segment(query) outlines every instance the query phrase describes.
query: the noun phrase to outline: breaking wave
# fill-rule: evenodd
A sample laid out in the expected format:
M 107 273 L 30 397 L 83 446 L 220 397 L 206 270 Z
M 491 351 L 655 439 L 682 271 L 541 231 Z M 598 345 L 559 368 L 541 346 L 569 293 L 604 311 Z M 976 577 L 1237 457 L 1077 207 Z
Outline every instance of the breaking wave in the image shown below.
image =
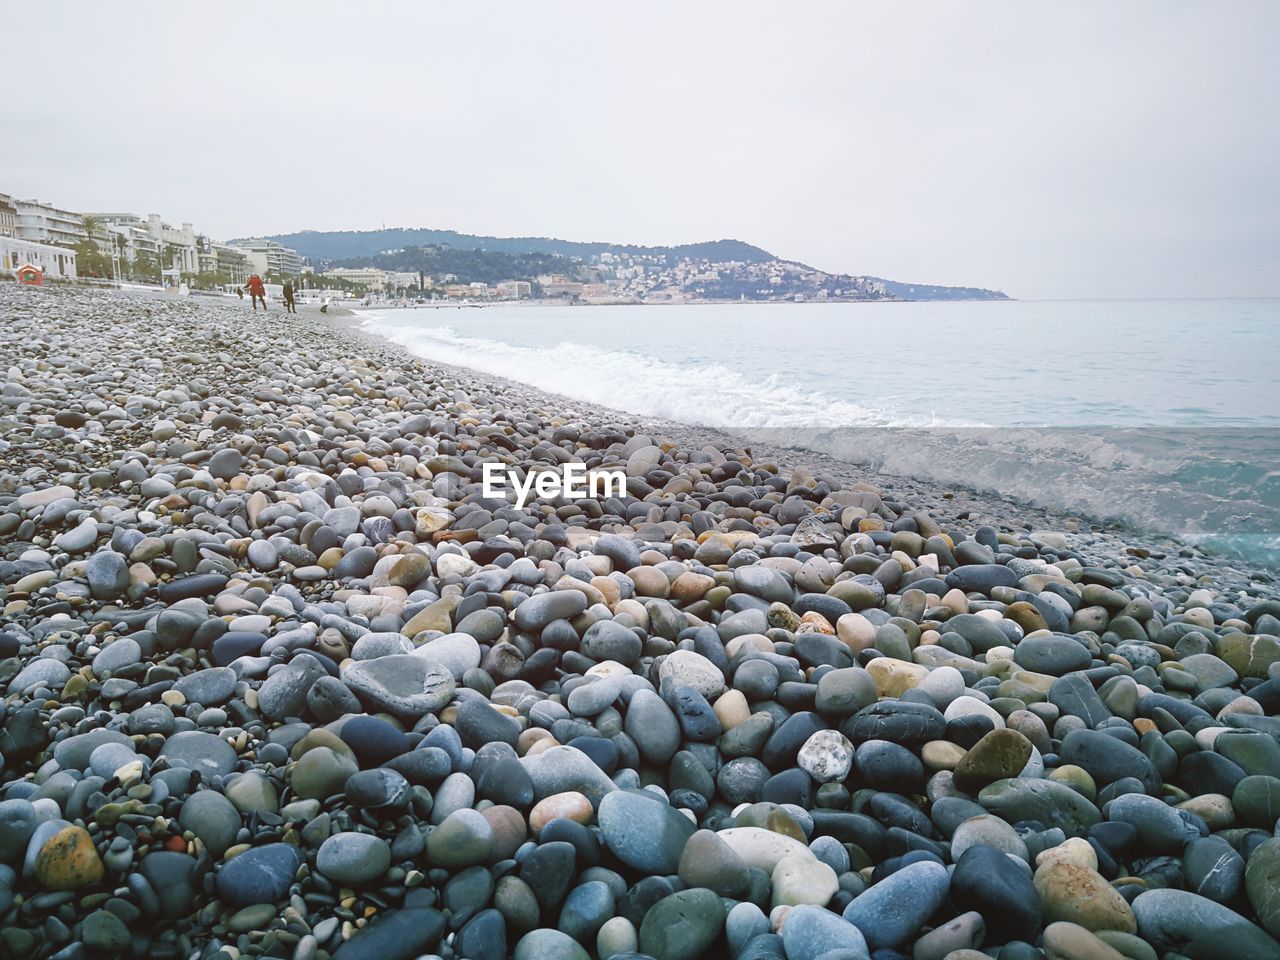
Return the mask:
M 1087 518 L 1120 522 L 1140 530 L 1167 534 L 1252 564 L 1280 567 L 1280 430 L 1273 428 L 991 426 L 937 413 L 909 412 L 919 398 L 887 395 L 872 402 L 836 397 L 776 374 L 754 378 L 724 363 L 678 363 L 641 352 L 567 341 L 532 346 L 461 335 L 452 326 L 407 324 L 377 312 L 366 315 L 365 327 L 423 357 L 524 383 L 544 391 L 632 413 L 726 431 L 747 441 L 814 450 L 890 474 L 956 485 Z

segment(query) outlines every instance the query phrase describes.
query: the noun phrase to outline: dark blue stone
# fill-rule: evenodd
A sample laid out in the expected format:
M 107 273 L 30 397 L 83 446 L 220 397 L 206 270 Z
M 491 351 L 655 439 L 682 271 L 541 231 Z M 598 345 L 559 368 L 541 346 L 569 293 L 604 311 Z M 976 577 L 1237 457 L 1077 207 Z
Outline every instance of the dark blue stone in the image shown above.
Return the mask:
M 279 902 L 286 897 L 297 870 L 303 861 L 299 848 L 291 844 L 276 842 L 253 848 L 226 862 L 218 873 L 216 885 L 219 897 L 235 909 L 255 904 Z
M 405 733 L 386 721 L 372 716 L 354 716 L 341 726 L 340 737 L 353 751 L 362 768 L 378 767 L 409 750 L 410 746 Z
M 235 660 L 243 656 L 258 656 L 267 638 L 264 634 L 240 631 L 232 631 L 223 634 L 214 641 L 211 653 L 211 659 L 214 665 L 220 667 L 228 666 Z

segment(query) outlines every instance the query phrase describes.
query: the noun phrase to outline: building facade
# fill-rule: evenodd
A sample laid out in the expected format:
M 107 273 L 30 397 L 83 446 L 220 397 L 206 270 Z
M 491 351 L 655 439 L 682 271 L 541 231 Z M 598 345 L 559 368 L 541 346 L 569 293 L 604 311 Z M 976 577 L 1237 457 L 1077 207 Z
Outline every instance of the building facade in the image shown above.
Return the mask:
M 0 237 L 17 238 L 17 210 L 12 197 L 0 193 Z
M 158 268 L 166 285 L 187 281 L 201 274 L 218 274 L 231 284 L 242 284 L 251 273 L 298 276 L 302 260 L 295 251 L 268 240 L 245 241 L 244 247 L 226 244 L 197 233 L 191 223 L 171 224 L 155 213 L 145 216 L 124 212 L 75 212 L 34 200 L 22 200 L 0 193 L 0 237 L 36 245 L 31 247 L 6 246 L 0 267 L 8 273 L 23 250 L 31 255 L 24 260 L 44 269 L 47 276 L 62 278 L 77 277 L 74 248 L 90 239 L 111 261 L 115 279 L 133 278 L 155 283 Z M 85 220 L 89 217 L 93 231 L 91 238 Z
M 387 286 L 387 271 L 374 267 L 366 267 L 362 268 L 332 268 L 323 272 L 322 276 L 329 278 L 342 280 L 361 285 L 370 291 L 381 292 Z
M 260 255 L 265 263 L 265 272 L 283 277 L 296 277 L 300 275 L 302 268 L 301 256 L 294 250 L 274 241 L 258 238 L 233 241 L 231 245 L 245 251 Z
M 32 242 L 72 247 L 89 238 L 83 222 L 83 215 L 34 200 L 16 200 L 13 204 L 16 210 L 16 238 Z
M 499 283 L 496 288 L 497 294 L 501 299 L 525 299 L 532 296 L 532 284 L 527 281 L 512 280 Z
M 200 234 L 196 239 L 199 268 L 201 274 L 216 274 L 223 278 L 223 282 L 239 285 L 244 283 L 253 271 L 248 257 L 244 251 L 230 245 L 214 241 Z
M 63 247 L 32 242 L 12 237 L 0 237 L 0 273 L 16 274 L 20 268 L 28 264 L 34 265 L 43 271 L 46 277 L 57 279 L 76 279 L 76 255 L 73 250 Z
M 200 272 L 200 254 L 194 229 L 189 222 L 176 227 L 166 222 L 157 214 L 151 214 L 144 218 L 135 214 L 112 212 L 96 212 L 89 215 L 103 227 L 103 235 L 94 237 L 99 246 L 117 261 L 122 276 L 141 257 L 150 262 L 158 264 L 175 283 L 184 275 L 190 276 Z

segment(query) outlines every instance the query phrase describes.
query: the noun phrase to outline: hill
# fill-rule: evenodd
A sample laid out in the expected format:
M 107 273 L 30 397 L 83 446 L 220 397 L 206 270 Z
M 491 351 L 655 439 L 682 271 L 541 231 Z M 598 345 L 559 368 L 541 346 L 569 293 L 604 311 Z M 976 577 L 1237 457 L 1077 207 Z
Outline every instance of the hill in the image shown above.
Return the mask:
M 1010 299 L 1007 294 L 1000 291 L 974 287 L 946 286 L 923 284 L 912 284 L 878 278 L 867 278 L 873 282 L 882 284 L 886 293 L 895 299 L 908 300 L 1005 300 Z
M 669 246 L 647 246 L 598 242 L 582 242 L 543 237 L 520 237 L 506 238 L 463 234 L 455 231 L 420 228 L 392 228 L 367 231 L 309 231 L 268 237 L 296 250 L 303 256 L 313 261 L 351 260 L 414 247 L 443 247 L 452 249 L 502 254 L 543 254 L 587 261 L 604 253 L 650 258 L 668 265 L 684 260 L 733 261 L 760 263 L 775 259 L 772 253 L 735 239 Z
M 804 264 L 782 259 L 759 247 L 734 239 L 664 246 L 571 241 L 546 237 L 495 237 L 424 228 L 395 228 L 365 231 L 306 231 L 268 237 L 294 249 L 318 268 L 374 266 L 390 270 L 421 273 L 453 282 L 495 284 L 505 280 L 530 280 L 554 275 L 592 284 L 609 284 L 610 295 L 645 300 L 676 296 L 691 299 L 838 299 L 979 300 L 1008 299 L 1003 292 L 978 288 L 905 283 L 869 277 L 827 273 Z

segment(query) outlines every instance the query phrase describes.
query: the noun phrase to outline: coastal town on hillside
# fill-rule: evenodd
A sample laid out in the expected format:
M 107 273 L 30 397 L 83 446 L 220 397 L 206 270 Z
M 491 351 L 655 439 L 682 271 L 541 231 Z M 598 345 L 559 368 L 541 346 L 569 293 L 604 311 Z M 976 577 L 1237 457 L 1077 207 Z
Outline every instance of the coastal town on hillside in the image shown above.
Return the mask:
M 654 248 L 619 248 L 578 256 L 532 253 L 514 256 L 484 249 L 464 250 L 437 244 L 389 249 L 351 258 L 318 258 L 266 236 L 217 241 L 188 222 L 173 224 L 159 215 L 112 211 L 74 211 L 36 200 L 23 200 L 0 192 L 0 278 L 11 277 L 24 267 L 34 267 L 50 280 L 112 286 L 152 286 L 179 293 L 204 292 L 234 293 L 254 274 L 275 288 L 290 282 L 303 300 L 415 304 L 425 302 L 477 303 L 528 300 L 589 304 L 751 301 L 852 301 L 914 299 L 1004 299 L 998 291 L 943 287 L 914 287 L 868 277 L 829 273 L 750 248 L 764 257 L 719 260 L 707 255 L 658 254 Z

